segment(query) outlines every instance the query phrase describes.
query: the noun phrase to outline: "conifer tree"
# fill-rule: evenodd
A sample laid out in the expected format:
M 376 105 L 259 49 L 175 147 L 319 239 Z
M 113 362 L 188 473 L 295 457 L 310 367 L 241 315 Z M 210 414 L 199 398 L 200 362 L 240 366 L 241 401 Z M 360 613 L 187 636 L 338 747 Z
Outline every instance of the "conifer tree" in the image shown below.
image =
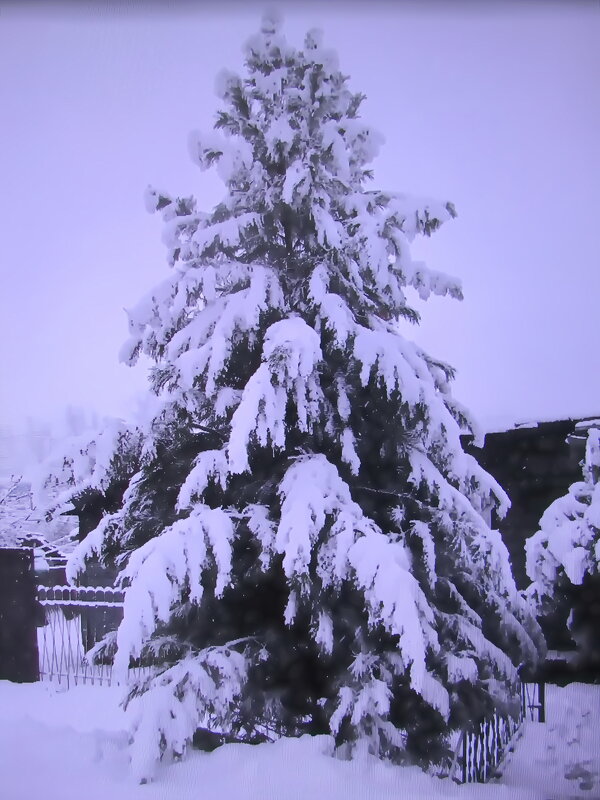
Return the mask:
M 152 658 L 156 673 L 133 689 L 127 702 L 132 721 L 134 763 L 141 778 L 149 776 L 153 759 L 181 755 L 199 727 L 247 740 L 274 734 L 331 733 L 348 752 L 360 747 L 402 763 L 427 764 L 445 759 L 449 732 L 492 708 L 514 711 L 518 665 L 535 661 L 542 647 L 539 628 L 515 587 L 505 546 L 484 520 L 488 508 L 507 508 L 505 493 L 461 448 L 460 431 L 474 431 L 467 413 L 450 395 L 452 371 L 402 335 L 398 320 L 419 321 L 408 294 L 462 296 L 458 282 L 410 259 L 410 242 L 455 216 L 454 206 L 370 188 L 370 164 L 382 141 L 360 118 L 361 94 L 354 93 L 317 31 L 309 32 L 300 51 L 287 43 L 274 16 L 266 16 L 259 33 L 246 43 L 246 74 L 221 73 L 217 82 L 221 105 L 213 134 L 193 134 L 189 149 L 199 168 L 216 167 L 227 188 L 224 199 L 209 213 L 199 210 L 195 201 L 150 188 L 146 195 L 148 210 L 161 212 L 171 274 L 129 312 L 130 335 L 121 357 L 132 365 L 141 353 L 154 361 L 150 382 L 161 406 L 144 433 L 139 469 L 126 490 L 121 509 L 107 516 L 71 561 L 73 576 L 93 551 L 124 564 L 120 580 L 127 587 L 124 618 L 117 635 L 116 669 L 126 670 L 132 658 Z

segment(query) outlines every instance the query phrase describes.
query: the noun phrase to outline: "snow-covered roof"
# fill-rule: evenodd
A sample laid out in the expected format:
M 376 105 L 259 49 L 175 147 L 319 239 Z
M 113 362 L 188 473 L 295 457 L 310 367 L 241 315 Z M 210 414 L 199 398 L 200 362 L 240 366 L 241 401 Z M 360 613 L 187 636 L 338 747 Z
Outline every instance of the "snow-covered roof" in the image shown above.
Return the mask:
M 570 422 L 575 424 L 575 431 L 584 431 L 592 427 L 600 427 L 600 417 L 588 416 L 583 417 L 579 416 L 569 416 L 560 418 L 554 417 L 543 418 L 536 420 L 525 420 L 509 422 L 500 422 L 488 424 L 485 428 L 485 434 L 498 433 L 503 433 L 510 430 L 531 429 L 537 428 L 541 425 L 555 423 L 557 424 Z

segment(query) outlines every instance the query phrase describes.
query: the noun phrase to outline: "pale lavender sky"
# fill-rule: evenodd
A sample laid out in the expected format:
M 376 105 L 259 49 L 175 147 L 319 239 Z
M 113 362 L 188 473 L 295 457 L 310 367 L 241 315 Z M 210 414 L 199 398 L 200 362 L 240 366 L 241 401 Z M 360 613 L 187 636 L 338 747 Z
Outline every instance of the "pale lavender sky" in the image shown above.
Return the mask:
M 378 186 L 453 200 L 460 216 L 415 250 L 434 267 L 458 275 L 464 284 L 465 302 L 435 299 L 422 306 L 423 322 L 411 335 L 430 352 L 458 368 L 454 394 L 487 426 L 501 420 L 600 414 L 599 312 L 600 302 L 600 7 L 599 3 L 454 4 L 359 3 L 283 4 L 287 38 L 299 46 L 308 27 L 322 27 L 354 89 L 367 93 L 362 116 L 386 136 L 386 144 L 374 167 Z M 188 3 L 169 13 L 139 3 L 120 11 L 101 6 L 0 4 L 0 177 L 0 272 L 0 424 L 18 425 L 28 417 L 54 417 L 68 404 L 90 407 L 102 413 L 126 414 L 144 383 L 143 373 L 118 364 L 117 352 L 126 335 L 125 308 L 167 273 L 159 218 L 145 213 L 142 195 L 148 182 L 179 195 L 194 193 L 208 208 L 222 195 L 218 179 L 193 167 L 186 151 L 189 130 L 211 127 L 217 103 L 213 77 L 220 68 L 241 69 L 241 44 L 257 28 L 264 4 Z

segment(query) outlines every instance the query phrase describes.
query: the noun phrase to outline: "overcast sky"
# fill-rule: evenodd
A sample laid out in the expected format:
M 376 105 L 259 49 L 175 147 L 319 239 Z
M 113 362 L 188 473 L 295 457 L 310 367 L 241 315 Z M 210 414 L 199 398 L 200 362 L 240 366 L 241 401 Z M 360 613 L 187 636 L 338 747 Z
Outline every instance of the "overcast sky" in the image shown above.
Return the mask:
M 500 420 L 544 419 L 600 414 L 600 234 L 600 3 L 442 4 L 364 3 L 284 4 L 285 32 L 299 46 L 308 27 L 322 27 L 327 42 L 339 51 L 342 70 L 351 76 L 351 87 L 367 94 L 362 116 L 385 136 L 387 142 L 374 166 L 378 186 L 453 200 L 460 216 L 415 250 L 433 266 L 461 277 L 466 300 L 433 299 L 422 307 L 423 323 L 410 334 L 431 353 L 458 368 L 454 394 L 488 427 Z M 0 177 L 0 368 L 0 423 L 18 425 L 29 417 L 49 418 L 71 403 L 108 414 L 126 414 L 144 383 L 143 371 L 118 364 L 117 352 L 127 333 L 124 311 L 167 272 L 159 217 L 146 214 L 142 195 L 148 183 L 176 194 L 195 194 L 207 209 L 222 196 L 218 179 L 193 167 L 186 150 L 189 130 L 211 128 L 215 114 L 214 76 L 220 68 L 242 69 L 242 42 L 257 29 L 264 4 L 188 3 L 166 14 L 155 5 L 127 4 L 127 12 L 99 6 L 0 4 Z

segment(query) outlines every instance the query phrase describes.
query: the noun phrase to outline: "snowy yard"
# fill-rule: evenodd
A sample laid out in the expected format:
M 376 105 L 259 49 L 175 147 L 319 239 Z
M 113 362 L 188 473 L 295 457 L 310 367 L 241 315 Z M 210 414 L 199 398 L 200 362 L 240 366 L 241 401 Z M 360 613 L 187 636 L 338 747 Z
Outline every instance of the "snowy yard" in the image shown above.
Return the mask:
M 330 800 L 388 800 L 402 798 L 474 797 L 555 800 L 575 797 L 600 798 L 600 728 L 600 687 L 575 684 L 565 688 L 548 687 L 546 724 L 528 723 L 499 784 L 460 786 L 426 776 L 417 769 L 396 768 L 371 759 L 346 763 L 329 757 L 330 741 L 327 737 L 287 739 L 268 745 L 226 745 L 209 754 L 192 751 L 184 763 L 161 766 L 154 784 L 136 786 L 129 773 L 124 722 L 118 704 L 120 688 L 81 686 L 62 692 L 47 683 L 22 685 L 1 681 L 0 686 L 0 770 L 3 798 L 21 800 L 38 797 L 53 800 L 110 798 L 116 800 L 207 797 L 222 800 L 288 800 L 326 797 Z

